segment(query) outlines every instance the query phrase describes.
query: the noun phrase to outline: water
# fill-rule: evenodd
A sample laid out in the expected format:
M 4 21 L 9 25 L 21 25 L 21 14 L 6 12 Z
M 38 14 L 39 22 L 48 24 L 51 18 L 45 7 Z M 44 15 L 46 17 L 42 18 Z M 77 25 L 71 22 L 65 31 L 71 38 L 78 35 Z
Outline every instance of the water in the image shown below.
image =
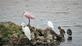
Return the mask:
M 66 39 L 64 43 L 63 41 L 59 46 L 82 46 L 82 39 L 81 34 L 82 36 L 82 30 L 81 32 L 82 28 L 82 12 L 81 14 L 82 10 L 82 0 L 0 0 L 0 19 L 1 23 L 3 21 L 11 21 L 16 23 L 20 25 L 20 23 L 24 22 L 28 23 L 28 21 L 23 15 L 24 10 L 26 10 L 33 13 L 31 14 L 35 16 L 35 19 L 31 20 L 31 25 L 32 25 L 39 28 L 46 28 L 47 24 L 48 19 L 49 20 L 53 22 L 56 30 L 59 30 L 57 28 L 60 24 L 65 30 L 65 31 L 69 28 L 71 28 L 73 32 L 73 40 L 71 41 L 67 41 L 67 33 L 65 36 Z

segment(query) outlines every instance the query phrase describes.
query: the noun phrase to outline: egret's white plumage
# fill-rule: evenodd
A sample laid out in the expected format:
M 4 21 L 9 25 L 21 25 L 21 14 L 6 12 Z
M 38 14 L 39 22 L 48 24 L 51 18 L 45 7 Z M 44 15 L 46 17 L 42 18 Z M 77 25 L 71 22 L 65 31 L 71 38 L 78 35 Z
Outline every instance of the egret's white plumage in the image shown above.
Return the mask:
M 47 26 L 48 24 L 48 28 L 49 26 L 52 30 L 58 34 L 59 34 L 59 31 L 57 31 L 56 27 L 54 27 L 53 23 L 50 21 L 48 21 Z M 56 25 L 55 24 L 55 26 L 56 26 Z
M 21 26 L 22 26 L 22 30 L 28 39 L 31 40 L 31 32 L 28 26 L 24 23 L 22 23 Z
M 56 32 L 54 28 L 54 26 L 52 22 L 50 21 L 49 20 L 47 24 L 48 26 L 48 27 L 52 29 L 55 33 Z
M 48 27 L 52 28 L 54 31 L 54 26 L 52 22 L 51 21 L 47 21 L 49 22 L 47 23 Z
M 53 23 L 50 21 L 48 21 L 48 27 L 52 28 L 53 30 L 54 26 Z

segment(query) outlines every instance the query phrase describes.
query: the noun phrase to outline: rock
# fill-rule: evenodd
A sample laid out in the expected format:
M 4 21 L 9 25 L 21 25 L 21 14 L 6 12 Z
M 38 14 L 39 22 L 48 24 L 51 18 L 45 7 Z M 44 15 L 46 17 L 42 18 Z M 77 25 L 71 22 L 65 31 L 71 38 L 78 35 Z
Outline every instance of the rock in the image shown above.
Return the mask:
M 19 45 L 19 42 L 22 44 L 24 43 L 24 44 L 27 44 L 27 42 L 30 42 L 28 40 L 27 41 L 25 39 L 27 39 L 27 38 L 25 38 L 25 35 L 22 33 L 21 29 L 22 30 L 21 26 L 18 25 L 16 24 L 11 22 L 2 22 L 0 23 L 0 34 L 1 36 L 0 36 L 3 40 L 5 37 L 6 39 L 11 39 L 12 42 L 12 40 L 11 37 L 16 37 L 14 38 L 16 40 L 16 44 L 18 42 Z M 46 29 L 39 29 L 32 26 L 29 27 L 31 31 L 31 36 L 32 36 L 32 39 L 31 42 L 34 46 L 35 44 L 46 44 L 46 45 L 53 44 L 54 43 L 55 44 L 56 43 L 56 40 L 55 39 L 53 39 L 53 37 L 57 37 L 58 39 L 57 40 L 60 40 L 60 37 L 57 37 L 57 34 L 56 33 L 53 33 L 53 31 L 51 32 L 51 29 L 50 28 L 46 28 Z M 18 41 L 20 41 L 18 42 Z M 54 34 L 55 34 L 55 35 Z M 10 41 L 10 40 L 9 40 Z M 13 44 L 13 43 L 12 43 Z

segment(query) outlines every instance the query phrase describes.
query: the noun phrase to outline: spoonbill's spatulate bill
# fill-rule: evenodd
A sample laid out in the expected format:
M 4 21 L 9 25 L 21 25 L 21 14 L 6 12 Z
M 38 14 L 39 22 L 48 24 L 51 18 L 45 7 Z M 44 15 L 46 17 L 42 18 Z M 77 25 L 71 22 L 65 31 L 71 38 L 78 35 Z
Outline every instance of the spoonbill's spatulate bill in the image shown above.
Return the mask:
M 28 26 L 27 27 L 25 23 L 22 23 L 21 26 L 22 26 L 22 30 L 27 38 L 30 40 L 31 40 L 31 32 Z

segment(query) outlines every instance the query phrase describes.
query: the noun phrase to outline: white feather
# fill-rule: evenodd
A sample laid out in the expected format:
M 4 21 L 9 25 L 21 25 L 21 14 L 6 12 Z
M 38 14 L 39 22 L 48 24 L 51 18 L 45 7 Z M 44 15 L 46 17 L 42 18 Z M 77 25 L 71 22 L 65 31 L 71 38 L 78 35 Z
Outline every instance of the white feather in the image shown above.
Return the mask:
M 47 24 L 49 28 L 50 27 L 55 33 L 59 34 L 59 32 L 56 27 L 58 25 L 55 25 L 55 28 L 52 22 L 50 21 L 49 20 Z
M 31 40 L 31 32 L 28 26 L 27 27 L 24 23 L 20 24 L 22 25 L 22 30 L 28 39 Z
M 54 26 L 52 22 L 50 21 L 48 21 L 48 27 L 53 28 L 54 28 Z
M 56 32 L 54 28 L 54 26 L 52 22 L 50 21 L 49 20 L 47 24 L 49 28 L 50 27 L 54 32 Z

